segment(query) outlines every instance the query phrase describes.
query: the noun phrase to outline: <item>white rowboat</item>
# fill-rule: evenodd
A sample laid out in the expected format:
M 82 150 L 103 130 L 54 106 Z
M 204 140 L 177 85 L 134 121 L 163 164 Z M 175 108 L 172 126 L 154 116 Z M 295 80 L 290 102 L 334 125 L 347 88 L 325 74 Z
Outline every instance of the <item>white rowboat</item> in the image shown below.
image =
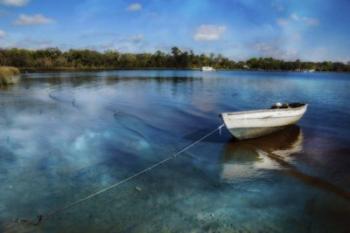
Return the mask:
M 226 127 L 233 136 L 239 139 L 245 139 L 254 138 L 266 135 L 282 129 L 289 125 L 297 123 L 303 116 L 307 109 L 307 104 L 298 103 L 284 104 L 277 103 L 269 109 L 247 111 L 224 113 L 220 114 L 223 120 Z

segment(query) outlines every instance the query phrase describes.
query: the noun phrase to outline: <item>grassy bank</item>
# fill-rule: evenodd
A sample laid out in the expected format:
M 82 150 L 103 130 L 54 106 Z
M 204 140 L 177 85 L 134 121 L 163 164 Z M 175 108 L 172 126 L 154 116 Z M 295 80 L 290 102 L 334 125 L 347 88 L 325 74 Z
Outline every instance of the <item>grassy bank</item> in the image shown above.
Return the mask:
M 14 67 L 0 66 L 0 86 L 5 86 L 13 84 L 17 82 L 18 78 L 18 76 L 20 73 L 19 69 L 18 69 Z

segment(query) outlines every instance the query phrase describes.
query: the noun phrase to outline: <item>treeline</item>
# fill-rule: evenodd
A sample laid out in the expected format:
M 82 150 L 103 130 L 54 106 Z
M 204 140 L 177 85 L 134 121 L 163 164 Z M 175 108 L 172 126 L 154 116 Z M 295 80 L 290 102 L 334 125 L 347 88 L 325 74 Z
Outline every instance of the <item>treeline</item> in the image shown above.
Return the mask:
M 346 64 L 339 62 L 332 62 L 328 61 L 322 62 L 306 62 L 298 60 L 294 61 L 286 61 L 270 58 L 253 58 L 246 61 L 234 61 L 219 55 L 194 54 L 193 51 L 181 51 L 178 47 L 173 47 L 169 53 L 158 51 L 154 53 L 123 53 L 116 51 L 108 51 L 102 52 L 85 49 L 81 50 L 73 49 L 66 51 L 62 51 L 56 48 L 51 48 L 35 50 L 19 49 L 15 48 L 7 49 L 0 49 L 0 66 L 14 66 L 23 69 L 119 69 L 165 68 L 181 68 L 188 69 L 199 68 L 203 66 L 211 66 L 217 69 L 238 69 L 261 70 L 277 70 L 300 71 L 311 70 L 320 71 L 350 71 L 350 63 Z

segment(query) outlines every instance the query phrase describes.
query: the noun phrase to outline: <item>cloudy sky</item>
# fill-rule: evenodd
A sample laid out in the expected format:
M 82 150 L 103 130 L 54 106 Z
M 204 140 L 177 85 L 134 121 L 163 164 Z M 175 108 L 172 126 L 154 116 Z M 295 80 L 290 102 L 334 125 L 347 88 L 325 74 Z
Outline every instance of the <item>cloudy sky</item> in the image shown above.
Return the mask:
M 58 0 L 0 0 L 0 47 L 14 47 L 33 48 L 58 47 L 62 49 L 77 48 L 87 48 L 101 50 L 114 49 L 126 52 L 153 52 L 157 50 L 166 50 L 175 45 L 183 49 L 192 49 L 197 53 L 219 53 L 234 59 L 244 59 L 254 56 L 270 56 L 283 59 L 324 60 L 350 61 L 350 0 L 188 0 Z

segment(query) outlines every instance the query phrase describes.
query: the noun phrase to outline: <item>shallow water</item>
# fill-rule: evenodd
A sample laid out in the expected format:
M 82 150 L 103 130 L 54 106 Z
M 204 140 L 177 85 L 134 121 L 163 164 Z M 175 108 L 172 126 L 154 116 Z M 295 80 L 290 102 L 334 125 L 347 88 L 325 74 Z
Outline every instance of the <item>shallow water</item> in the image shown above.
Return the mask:
M 350 205 L 350 90 L 350 74 L 321 73 L 233 72 L 223 71 L 208 73 L 193 71 L 110 71 L 85 73 L 40 73 L 26 74 L 18 85 L 0 90 L 0 180 L 2 187 L 0 194 L 0 232 L 345 232 L 349 231 Z M 268 107 L 278 101 L 308 102 L 310 106 L 306 114 L 299 124 L 272 135 L 257 139 L 238 142 L 233 139 L 224 128 L 222 134 L 216 133 L 180 156 L 140 177 L 67 210 L 59 212 L 38 226 L 13 223 L 14 218 L 33 218 L 40 214 L 46 214 L 119 181 L 167 157 L 222 124 L 218 116 L 219 112 Z

